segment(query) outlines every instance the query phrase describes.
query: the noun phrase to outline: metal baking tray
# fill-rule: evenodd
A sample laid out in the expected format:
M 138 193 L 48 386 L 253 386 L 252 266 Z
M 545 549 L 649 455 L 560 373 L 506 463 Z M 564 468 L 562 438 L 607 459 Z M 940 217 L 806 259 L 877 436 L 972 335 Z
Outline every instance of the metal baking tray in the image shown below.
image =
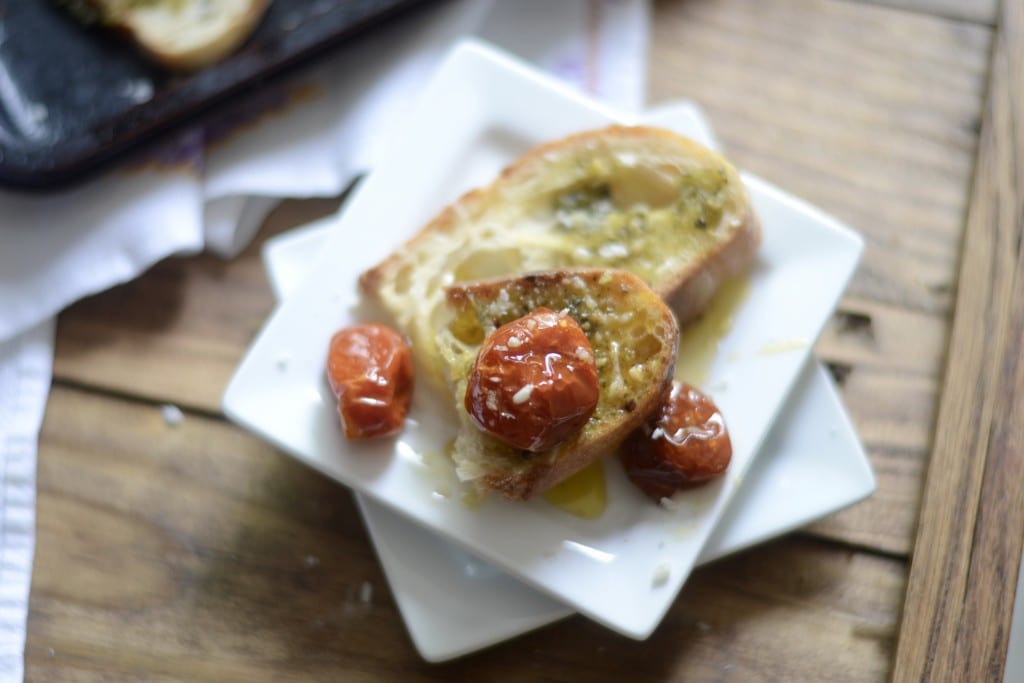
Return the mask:
M 56 0 L 0 0 L 0 184 L 22 188 L 48 189 L 82 179 L 122 153 L 206 111 L 230 97 L 241 94 L 391 16 L 426 0 L 274 0 L 254 35 L 238 52 L 221 62 L 194 73 L 172 73 L 153 64 L 120 37 L 101 27 L 86 27 L 61 8 Z

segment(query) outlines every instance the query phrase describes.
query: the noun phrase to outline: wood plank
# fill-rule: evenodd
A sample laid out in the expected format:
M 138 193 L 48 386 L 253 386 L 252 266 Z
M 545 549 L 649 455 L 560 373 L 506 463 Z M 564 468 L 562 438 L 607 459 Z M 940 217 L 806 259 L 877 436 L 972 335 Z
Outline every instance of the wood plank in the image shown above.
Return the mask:
M 825 362 L 851 369 L 860 368 L 881 372 L 918 377 L 937 378 L 944 358 L 947 345 L 948 322 L 944 316 L 911 310 L 856 296 L 850 295 L 843 298 L 816 345 L 816 354 Z
M 888 671 L 905 562 L 848 551 L 828 544 L 790 538 L 722 561 L 697 572 L 652 639 L 637 644 L 578 617 L 449 665 L 432 666 L 422 663 L 411 646 L 348 491 L 222 421 L 189 412 L 177 426 L 165 423 L 158 406 L 58 386 L 51 397 L 40 444 L 37 562 L 29 616 L 27 679 L 62 681 L 143 680 L 238 681 L 349 680 L 359 681 L 522 680 L 526 679 L 611 681 L 640 678 L 743 681 L 769 680 L 880 681 Z
M 993 56 L 992 72 L 971 202 L 947 368 L 934 447 L 929 464 L 894 673 L 895 680 L 1001 680 L 1024 537 L 1024 321 L 1024 195 L 1021 191 L 1024 159 L 1024 4 L 1002 3 Z
M 999 0 L 852 0 L 863 2 L 873 3 L 960 20 L 969 21 L 991 25 L 995 25 Z
M 843 399 L 872 462 L 878 488 L 870 498 L 849 509 L 833 515 L 805 530 L 810 534 L 894 554 L 907 555 L 912 547 L 925 460 L 931 445 L 939 383 L 938 372 L 945 354 L 946 321 L 937 315 L 906 310 L 853 296 L 845 298 L 816 346 L 816 355 L 833 369 Z
M 741 166 L 805 198 L 861 231 L 867 239 L 866 256 L 850 291 L 861 296 L 907 308 L 946 314 L 950 306 L 977 131 L 991 39 L 990 27 L 869 4 L 831 0 L 789 0 L 767 3 L 756 0 L 699 1 L 658 3 L 650 63 L 650 99 L 654 102 L 686 96 L 704 106 L 729 155 Z

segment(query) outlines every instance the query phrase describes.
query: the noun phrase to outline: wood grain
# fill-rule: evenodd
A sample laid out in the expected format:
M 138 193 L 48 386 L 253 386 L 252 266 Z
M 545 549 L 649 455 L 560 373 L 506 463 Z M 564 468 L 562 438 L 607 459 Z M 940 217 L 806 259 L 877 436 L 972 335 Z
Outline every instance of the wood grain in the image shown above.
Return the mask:
M 871 2 L 917 12 L 959 20 L 963 20 L 992 25 L 996 23 L 998 0 L 854 0 L 852 1 Z
M 946 321 L 941 317 L 852 296 L 844 300 L 816 346 L 816 355 L 832 368 L 844 402 L 851 411 L 854 424 L 868 452 L 877 480 L 877 490 L 869 499 L 808 528 L 809 533 L 898 555 L 909 555 L 916 523 L 924 465 L 931 442 L 935 405 L 946 342 Z
M 950 348 L 934 447 L 929 464 L 894 675 L 895 680 L 1001 680 L 1024 535 L 1024 363 L 1024 195 L 1021 191 L 1024 174 L 1024 5 L 1003 2 L 995 43 L 992 72 L 969 214 Z
M 704 106 L 729 155 L 741 166 L 819 206 L 863 233 L 868 243 L 861 270 L 851 286 L 851 293 L 908 309 L 948 314 L 955 274 L 988 60 L 990 27 L 869 4 L 820 0 L 789 0 L 766 3 L 755 0 L 659 2 L 650 70 L 650 100 L 656 102 L 685 96 Z
M 878 491 L 869 500 L 812 528 L 814 534 L 903 555 L 911 548 L 924 463 L 930 446 L 946 339 L 947 317 L 957 264 L 991 31 L 966 22 L 861 3 L 797 1 L 772 3 L 695 1 L 659 4 L 654 28 L 656 49 L 651 56 L 651 100 L 692 97 L 707 110 L 728 152 L 741 165 L 821 206 L 863 233 L 868 241 L 865 257 L 837 316 L 816 348 L 819 357 L 838 368 L 843 398 L 869 451 L 878 480 Z
M 410 644 L 349 492 L 220 420 L 187 412 L 180 425 L 166 423 L 158 406 L 59 387 L 53 393 L 45 421 L 39 465 L 38 544 L 27 659 L 29 680 L 180 680 L 203 681 L 350 680 L 594 680 L 653 679 L 746 681 L 767 680 L 859 681 L 883 678 L 888 670 L 905 570 L 902 562 L 797 539 L 782 540 L 699 570 L 652 639 L 639 644 L 578 618 L 446 666 L 424 665 Z

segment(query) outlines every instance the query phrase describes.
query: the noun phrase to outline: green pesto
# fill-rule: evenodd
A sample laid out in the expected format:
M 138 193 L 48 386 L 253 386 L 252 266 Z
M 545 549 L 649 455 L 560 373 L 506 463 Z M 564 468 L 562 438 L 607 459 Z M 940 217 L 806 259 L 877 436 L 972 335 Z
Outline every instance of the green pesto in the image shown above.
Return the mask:
M 571 254 L 569 265 L 625 267 L 649 283 L 656 280 L 657 269 L 664 264 L 666 252 L 685 257 L 689 254 L 699 254 L 715 244 L 714 226 L 719 223 L 729 200 L 729 178 L 724 168 L 716 167 L 699 168 L 681 174 L 677 180 L 673 202 L 653 206 L 644 204 L 618 205 L 613 200 L 614 171 L 604 166 L 579 168 L 579 173 L 588 179 L 553 195 L 554 229 L 572 235 L 572 241 L 580 247 Z

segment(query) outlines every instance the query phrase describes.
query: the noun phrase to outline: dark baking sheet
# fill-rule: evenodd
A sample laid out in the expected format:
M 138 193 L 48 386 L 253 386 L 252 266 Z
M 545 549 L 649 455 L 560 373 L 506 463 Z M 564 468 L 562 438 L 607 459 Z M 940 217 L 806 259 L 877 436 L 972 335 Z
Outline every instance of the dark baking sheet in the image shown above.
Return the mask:
M 419 0 L 275 0 L 251 39 L 233 56 L 194 74 L 175 74 L 155 66 L 123 40 L 103 29 L 85 27 L 62 10 L 55 0 L 0 0 L 0 184 L 25 188 L 47 189 L 83 178 L 123 152 L 177 125 L 319 53 L 398 11 L 423 2 Z

